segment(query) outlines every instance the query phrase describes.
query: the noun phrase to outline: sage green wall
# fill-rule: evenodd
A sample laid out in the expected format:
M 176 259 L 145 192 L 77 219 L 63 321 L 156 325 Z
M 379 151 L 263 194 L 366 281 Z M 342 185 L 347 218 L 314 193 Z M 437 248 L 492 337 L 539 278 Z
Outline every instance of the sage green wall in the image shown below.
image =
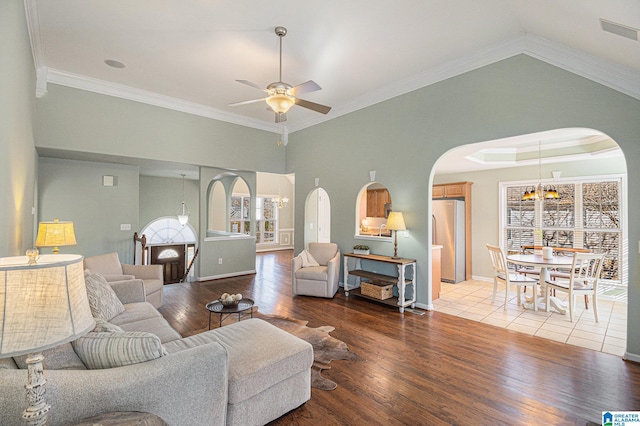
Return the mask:
M 524 55 L 518 55 L 309 128 L 290 134 L 287 150 L 287 172 L 296 173 L 296 224 L 304 223 L 303 201 L 314 185 L 314 178 L 319 177 L 331 200 L 332 218 L 332 240 L 340 245 L 341 251 L 347 251 L 358 241 L 354 237 L 355 200 L 359 190 L 369 181 L 369 170 L 377 170 L 376 178 L 390 190 L 395 210 L 404 212 L 410 237 L 399 239 L 399 255 L 418 260 L 418 302 L 424 306 L 431 304 L 430 291 L 427 284 L 430 278 L 431 210 L 430 196 L 432 168 L 439 157 L 452 148 L 466 144 L 555 129 L 574 127 L 592 128 L 607 134 L 621 146 L 628 164 L 638 164 L 640 160 L 640 101 L 584 78 Z M 631 219 L 629 228 L 630 260 L 628 352 L 640 360 L 640 278 L 638 243 L 640 239 L 640 223 Z M 635 185 L 629 189 L 629 212 L 640 212 L 640 191 Z M 392 254 L 390 244 L 376 243 L 371 245 L 373 253 Z M 640 167 L 629 167 L 628 182 L 640 182 Z M 295 240 L 296 252 L 303 248 L 303 233 L 297 232 Z
M 248 273 L 255 272 L 255 256 L 256 248 L 255 237 L 248 238 L 244 237 L 236 237 L 221 239 L 206 239 L 207 195 L 210 186 L 213 180 L 223 178 L 226 194 L 230 195 L 229 183 L 233 179 L 229 179 L 230 172 L 224 169 L 200 167 L 200 184 L 199 197 L 200 219 L 199 230 L 200 228 L 199 255 L 196 261 L 196 275 L 201 279 L 221 278 L 227 276 L 237 275 L 237 273 Z M 234 171 L 233 174 L 244 179 L 251 194 L 252 206 L 255 206 L 256 188 L 256 172 Z M 255 217 L 252 217 L 251 230 L 255 231 Z M 218 259 L 222 259 L 223 263 L 219 264 Z
M 472 269 L 474 278 L 492 280 L 492 271 L 487 252 L 486 243 L 498 244 L 501 237 L 499 229 L 499 183 L 503 182 L 529 180 L 536 183 L 538 176 L 538 166 L 509 168 L 473 172 L 436 175 L 433 179 L 433 184 L 466 181 L 472 182 Z M 561 171 L 561 179 L 573 177 L 621 174 L 626 174 L 626 165 L 623 158 L 606 158 L 597 160 L 591 160 L 546 164 L 541 167 L 541 175 L 543 180 L 551 176 L 551 171 Z
M 60 247 L 61 252 L 82 254 L 86 257 L 116 251 L 122 263 L 133 263 L 133 233 L 140 229 L 139 220 L 139 181 L 138 168 L 133 166 L 42 157 L 39 161 L 38 187 L 39 191 L 39 221 L 50 221 L 56 218 L 74 222 L 75 233 L 78 244 L 72 247 Z M 104 175 L 117 176 L 117 185 L 108 188 L 102 185 Z M 120 224 L 131 224 L 131 230 L 120 231 Z M 48 252 L 52 249 L 44 248 L 40 252 Z
M 183 182 L 181 178 L 170 178 L 146 176 L 141 175 L 139 187 L 139 201 L 140 209 L 139 218 L 140 228 L 138 232 L 151 222 L 161 217 L 170 216 L 177 216 L 179 210 L 181 206 Z M 199 181 L 196 180 L 184 179 L 185 202 L 189 215 L 189 223 L 195 230 L 197 235 L 199 223 Z
M 32 212 L 35 202 L 37 156 L 34 146 L 33 128 L 35 95 L 35 74 L 23 3 L 19 0 L 3 0 L 0 4 L 0 150 L 0 180 L 2 184 L 0 188 L 0 223 L 4 224 L 0 240 L 0 256 L 9 256 L 24 255 L 25 250 L 34 245 L 34 216 Z
M 86 153 L 96 153 L 127 157 L 167 161 L 195 165 L 279 173 L 284 172 L 285 150 L 275 148 L 274 133 L 254 129 L 141 103 L 49 83 L 47 95 L 37 100 L 36 148 L 41 148 Z

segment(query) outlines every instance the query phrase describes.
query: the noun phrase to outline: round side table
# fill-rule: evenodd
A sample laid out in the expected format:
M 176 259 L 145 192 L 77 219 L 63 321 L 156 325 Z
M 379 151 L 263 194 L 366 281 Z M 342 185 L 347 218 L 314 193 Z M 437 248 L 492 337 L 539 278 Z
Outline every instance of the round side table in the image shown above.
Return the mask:
M 219 299 L 211 302 L 206 305 L 206 308 L 209 312 L 209 331 L 211 328 L 211 314 L 216 313 L 220 314 L 219 323 L 220 328 L 224 319 L 234 314 L 238 314 L 238 321 L 240 321 L 242 314 L 248 310 L 252 319 L 253 315 L 253 311 L 254 301 L 251 299 L 243 298 L 235 305 L 223 305 Z

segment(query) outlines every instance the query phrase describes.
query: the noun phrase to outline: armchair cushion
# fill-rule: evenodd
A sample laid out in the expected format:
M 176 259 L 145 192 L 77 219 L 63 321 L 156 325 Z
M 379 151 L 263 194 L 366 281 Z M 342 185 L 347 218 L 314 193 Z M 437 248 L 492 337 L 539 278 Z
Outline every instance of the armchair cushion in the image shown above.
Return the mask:
M 304 279 L 320 281 L 326 281 L 328 278 L 328 270 L 327 266 L 318 266 L 311 267 L 304 267 L 298 270 L 295 275 L 297 279 Z
M 338 246 L 334 243 L 309 243 L 309 252 L 318 263 L 325 266 L 328 265 L 329 261 L 333 259 L 338 251 Z
M 108 321 L 126 310 L 114 291 L 106 280 L 99 274 L 93 274 L 85 277 L 85 281 L 89 303 L 93 316 L 103 320 Z

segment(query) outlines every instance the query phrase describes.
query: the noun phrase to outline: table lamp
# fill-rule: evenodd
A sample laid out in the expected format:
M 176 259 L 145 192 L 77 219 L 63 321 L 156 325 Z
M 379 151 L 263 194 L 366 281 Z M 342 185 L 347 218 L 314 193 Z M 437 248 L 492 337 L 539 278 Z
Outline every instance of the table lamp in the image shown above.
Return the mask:
M 26 361 L 28 368 L 26 390 L 28 406 L 22 414 L 28 425 L 45 425 L 50 407 L 44 399 L 46 381 L 44 377 L 42 351 L 74 340 L 92 330 L 95 324 L 90 308 L 85 286 L 83 266 L 83 257 L 79 255 L 58 255 L 41 255 L 37 264 L 28 264 L 27 256 L 0 258 L 0 358 L 29 354 Z
M 68 221 L 60 222 L 57 218 L 52 222 L 40 222 L 39 225 L 35 246 L 38 247 L 53 247 L 53 254 L 59 254 L 59 246 L 77 245 L 77 244 L 74 232 L 73 222 Z
M 402 230 L 406 230 L 406 227 L 402 212 L 390 212 L 386 224 L 386 228 L 394 231 L 394 254 L 392 258 L 397 259 L 399 258 L 397 251 L 397 232 Z

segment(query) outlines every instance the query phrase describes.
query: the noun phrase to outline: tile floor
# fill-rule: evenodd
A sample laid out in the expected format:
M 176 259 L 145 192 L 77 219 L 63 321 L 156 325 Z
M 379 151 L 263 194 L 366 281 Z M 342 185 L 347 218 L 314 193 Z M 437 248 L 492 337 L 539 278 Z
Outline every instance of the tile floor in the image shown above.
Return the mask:
M 568 311 L 565 316 L 555 312 L 534 311 L 517 305 L 516 288 L 512 286 L 507 311 L 503 310 L 504 300 L 504 287 L 499 286 L 495 302 L 492 303 L 493 283 L 474 280 L 454 284 L 442 283 L 440 298 L 434 301 L 435 310 L 441 312 L 520 332 L 616 355 L 623 356 L 626 348 L 627 302 L 599 297 L 599 323 L 595 322 L 591 302 L 585 311 L 584 298 L 576 297 L 576 310 L 573 323 L 569 322 Z M 567 295 L 557 294 L 561 299 Z

